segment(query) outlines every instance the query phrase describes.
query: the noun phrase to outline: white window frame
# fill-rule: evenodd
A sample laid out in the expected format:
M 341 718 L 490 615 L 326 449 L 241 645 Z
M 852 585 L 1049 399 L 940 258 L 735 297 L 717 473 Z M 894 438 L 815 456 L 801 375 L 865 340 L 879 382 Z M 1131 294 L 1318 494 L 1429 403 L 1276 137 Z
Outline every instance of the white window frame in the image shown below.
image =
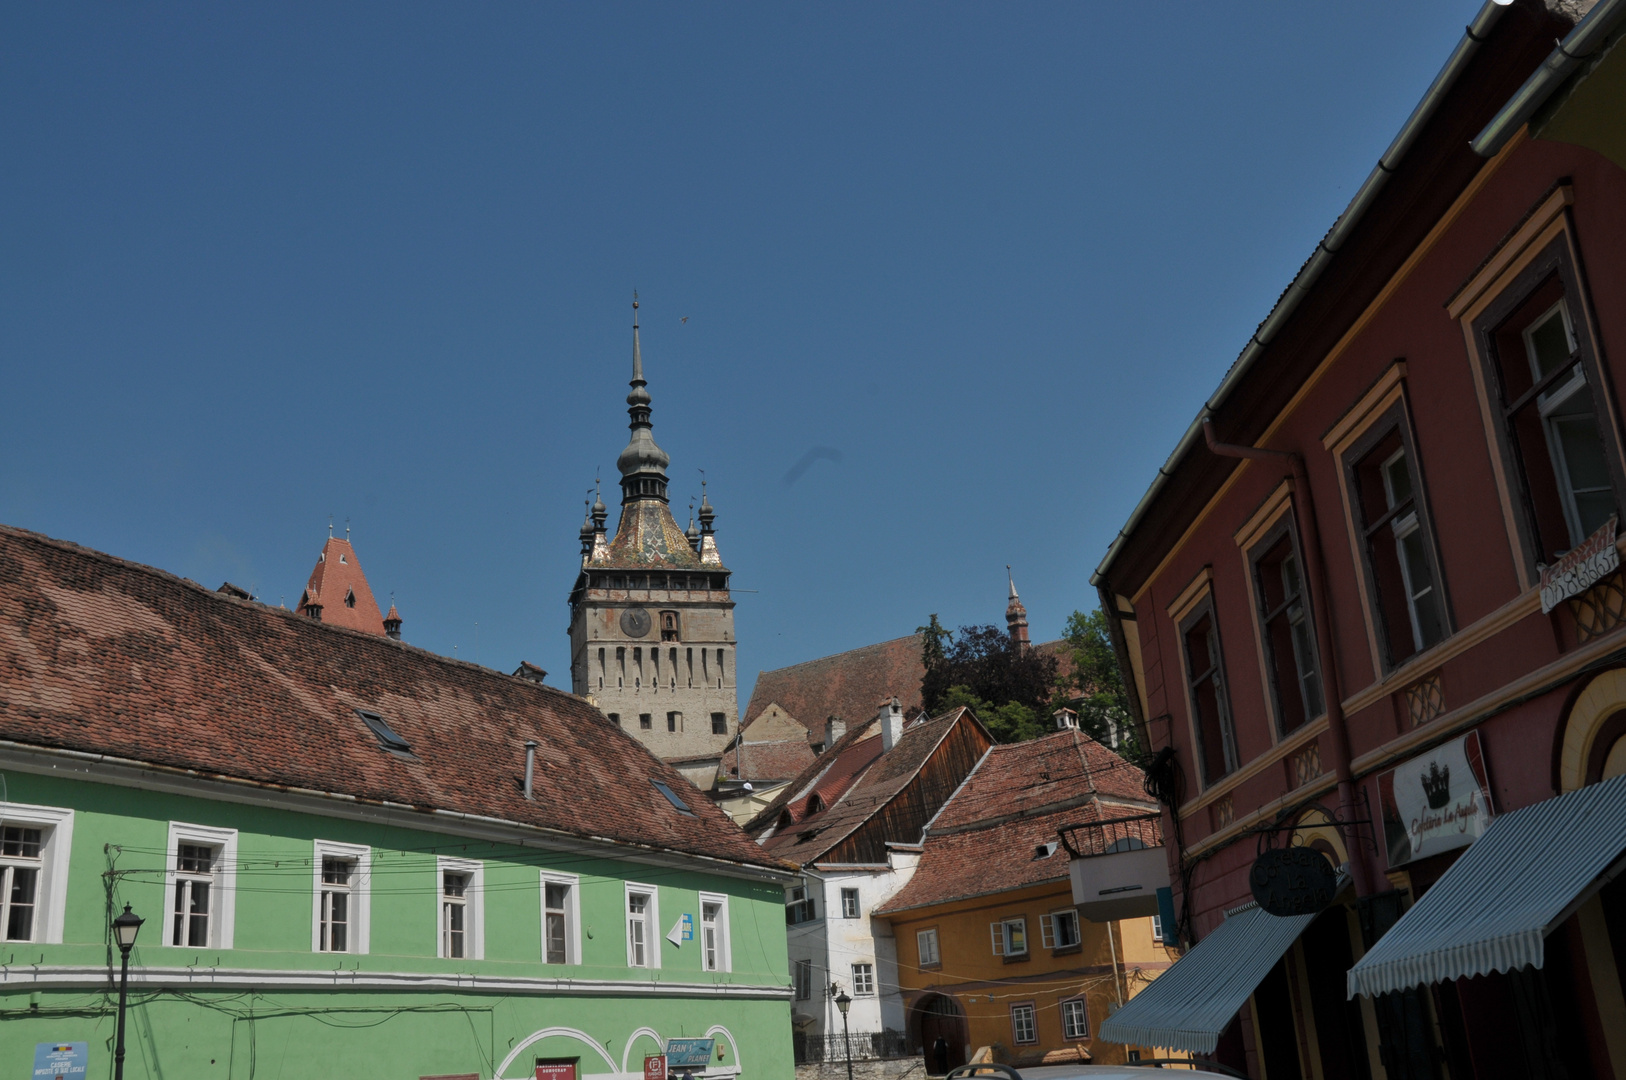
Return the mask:
M 801 1001 L 811 1000 L 813 995 L 813 974 L 814 964 L 812 959 L 792 959 L 792 971 L 794 1000 Z
M 1412 582 L 1410 564 L 1405 547 L 1406 541 L 1419 532 L 1421 525 L 1416 505 L 1420 495 L 1413 491 L 1414 507 L 1412 511 L 1390 523 L 1416 652 L 1421 652 L 1430 646 L 1425 645 L 1417 604 L 1428 594 L 1437 592 L 1439 583 L 1432 581 L 1419 591 Z M 1393 509 L 1397 502 L 1394 491 L 1391 468 L 1397 461 L 1405 461 L 1405 468 L 1410 469 L 1406 447 L 1403 442 L 1400 447 L 1381 462 L 1379 468 L 1387 509 Z M 1437 605 L 1439 616 L 1443 625 L 1443 606 Z
M 74 816 L 74 810 L 0 801 L 0 822 L 9 825 L 41 828 L 40 875 L 35 897 L 35 914 L 30 943 L 60 944 L 63 940 L 66 893 Z
M 861 917 L 861 897 L 860 890 L 855 887 L 842 887 L 840 891 L 841 912 L 844 919 L 857 919 Z M 848 902 L 851 898 L 851 913 L 849 913 Z
M 1064 1000 L 1058 1004 L 1062 1022 L 1064 1040 L 1085 1040 L 1090 1038 L 1089 1013 L 1087 999 L 1081 996 Z M 1082 1017 L 1081 1029 L 1074 1026 L 1069 1016 L 1069 1006 L 1075 1006 Z
M 580 878 L 576 875 L 559 873 L 543 870 L 540 875 L 541 962 L 547 963 L 547 904 L 546 885 L 551 884 L 564 886 L 568 889 L 565 909 L 566 927 L 566 965 L 578 965 L 582 963 L 582 955 L 580 939 Z
M 483 862 L 440 855 L 437 859 L 435 887 L 437 957 L 444 959 L 484 960 L 484 895 Z M 464 933 L 465 957 L 457 958 L 447 956 L 445 928 L 443 924 L 444 876 L 448 872 L 466 874 L 469 880 L 464 893 L 465 926 Z
M 170 821 L 168 830 L 161 944 L 166 947 L 185 949 L 191 948 L 232 949 L 234 940 L 235 878 L 237 866 L 238 830 Z M 173 945 L 173 922 L 180 844 L 203 845 L 218 849 L 219 854 L 213 874 L 213 909 L 209 914 L 209 941 L 206 946 Z
M 1078 947 L 1082 945 L 1081 927 L 1076 909 L 1057 909 L 1040 917 L 1042 948 L 1053 949 Z M 1075 940 L 1066 944 L 1060 943 L 1060 936 L 1056 930 L 1058 918 L 1071 919 Z
M 369 952 L 370 934 L 370 846 L 319 840 L 313 841 L 313 882 L 311 936 L 311 952 L 326 955 L 365 955 Z M 356 865 L 355 878 L 350 887 L 351 902 L 348 917 L 348 948 L 343 952 L 324 951 L 320 948 L 323 859 L 329 857 L 353 860 Z M 440 887 L 437 880 L 435 891 L 438 906 Z
M 994 956 L 1026 956 L 1031 954 L 1026 927 L 1026 916 L 1015 916 L 990 923 L 993 951 Z M 1008 947 L 1008 938 L 1005 932 L 1006 926 L 1018 922 L 1022 927 L 1023 949 L 1019 952 L 1013 952 Z
M 1037 1030 L 1037 1012 L 1035 1004 L 1031 1002 L 1012 1003 L 1010 1010 L 1013 1044 L 1018 1045 L 1034 1045 L 1039 1042 Z M 1031 1036 L 1025 1039 L 1021 1037 L 1019 1014 L 1025 1011 L 1026 1021 Z
M 732 971 L 730 921 L 728 896 L 721 894 L 700 892 L 699 897 L 700 936 L 702 970 L 706 971 L 727 973 Z M 707 904 L 717 904 L 719 908 L 717 925 L 718 939 L 717 946 L 718 966 L 714 968 L 706 967 L 705 959 L 706 945 L 704 938 L 706 929 L 705 908 Z
M 853 992 L 853 997 L 872 997 L 877 995 L 875 964 L 871 962 L 852 962 L 851 969 Z M 860 967 L 868 970 L 863 974 L 861 979 Z M 863 983 L 867 983 L 868 989 L 862 988 Z
M 940 944 L 936 927 L 917 931 L 917 956 L 920 967 L 941 965 Z
M 658 890 L 656 886 L 628 881 L 624 883 L 624 893 L 622 905 L 622 918 L 626 948 L 626 959 L 628 968 L 642 968 L 648 970 L 659 970 L 661 966 L 661 952 L 660 943 L 664 938 L 661 928 Z M 630 898 L 635 894 L 647 896 L 648 900 L 645 911 L 645 944 L 646 964 L 640 965 L 634 963 L 630 910 Z

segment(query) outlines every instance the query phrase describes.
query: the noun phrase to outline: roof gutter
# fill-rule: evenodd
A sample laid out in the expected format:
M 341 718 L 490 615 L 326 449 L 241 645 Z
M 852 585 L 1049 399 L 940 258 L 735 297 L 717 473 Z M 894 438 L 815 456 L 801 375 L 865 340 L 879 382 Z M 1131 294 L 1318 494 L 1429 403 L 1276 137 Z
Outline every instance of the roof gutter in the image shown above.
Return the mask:
M 1136 529 L 1165 486 L 1181 458 L 1203 441 L 1203 422 L 1219 408 L 1280 331 L 1365 214 L 1419 134 L 1502 15 L 1504 7 L 1493 0 L 1486 1 L 1437 76 L 1357 193 L 1252 337 L 1223 380 L 1193 420 L 1114 540 L 1091 578 L 1091 585 L 1100 585 L 1129 536 Z M 1617 6 L 1622 0 L 1604 0 L 1599 6 Z
M 1626 13 L 1626 3 L 1621 0 L 1599 0 L 1485 127 L 1471 142 L 1472 149 L 1482 157 L 1493 157 L 1572 74 L 1601 50 Z

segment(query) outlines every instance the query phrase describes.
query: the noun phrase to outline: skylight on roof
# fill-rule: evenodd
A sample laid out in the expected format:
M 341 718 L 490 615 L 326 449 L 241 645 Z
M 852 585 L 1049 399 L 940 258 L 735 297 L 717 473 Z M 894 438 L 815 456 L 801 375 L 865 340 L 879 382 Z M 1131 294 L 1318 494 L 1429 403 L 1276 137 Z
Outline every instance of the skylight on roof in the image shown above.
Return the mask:
M 377 738 L 385 749 L 402 753 L 411 753 L 411 747 L 400 735 L 393 730 L 380 714 L 360 709 L 354 710 Z
M 689 806 L 665 783 L 657 780 L 650 781 L 662 795 L 681 813 L 688 816 L 695 816 Z

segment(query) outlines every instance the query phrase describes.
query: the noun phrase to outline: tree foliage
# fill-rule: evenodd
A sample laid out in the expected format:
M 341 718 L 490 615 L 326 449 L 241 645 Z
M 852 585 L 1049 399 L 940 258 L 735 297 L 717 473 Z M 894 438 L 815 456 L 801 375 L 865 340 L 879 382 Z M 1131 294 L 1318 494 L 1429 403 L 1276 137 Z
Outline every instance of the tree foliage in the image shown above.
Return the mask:
M 1106 745 L 1112 745 L 1112 732 L 1116 728 L 1120 753 L 1133 758 L 1140 750 L 1129 710 L 1126 687 L 1109 634 L 1106 617 L 1103 611 L 1097 609 L 1087 613 L 1074 611 L 1067 621 L 1064 636 L 1072 655 L 1072 668 L 1066 677 L 1058 682 L 1057 704 L 1068 704 L 1078 711 L 1080 729 Z
M 969 707 L 1000 742 L 1022 741 L 1043 734 L 1050 728 L 1046 721 L 1056 679 L 1057 658 L 1017 648 L 1004 631 L 990 625 L 961 627 L 957 634 L 944 630 L 934 613 L 927 626 L 920 628 L 925 672 L 921 687 L 925 709 L 934 715 L 960 705 Z

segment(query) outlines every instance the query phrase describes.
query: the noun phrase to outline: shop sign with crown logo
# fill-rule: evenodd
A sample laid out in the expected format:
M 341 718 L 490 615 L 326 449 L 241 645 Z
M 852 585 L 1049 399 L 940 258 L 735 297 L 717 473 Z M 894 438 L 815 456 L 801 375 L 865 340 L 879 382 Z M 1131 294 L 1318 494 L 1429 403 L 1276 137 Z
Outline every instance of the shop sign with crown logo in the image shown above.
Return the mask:
M 1482 835 L 1494 814 L 1482 745 L 1478 731 L 1472 731 L 1379 775 L 1378 782 L 1389 864 L 1393 867 L 1470 844 Z

